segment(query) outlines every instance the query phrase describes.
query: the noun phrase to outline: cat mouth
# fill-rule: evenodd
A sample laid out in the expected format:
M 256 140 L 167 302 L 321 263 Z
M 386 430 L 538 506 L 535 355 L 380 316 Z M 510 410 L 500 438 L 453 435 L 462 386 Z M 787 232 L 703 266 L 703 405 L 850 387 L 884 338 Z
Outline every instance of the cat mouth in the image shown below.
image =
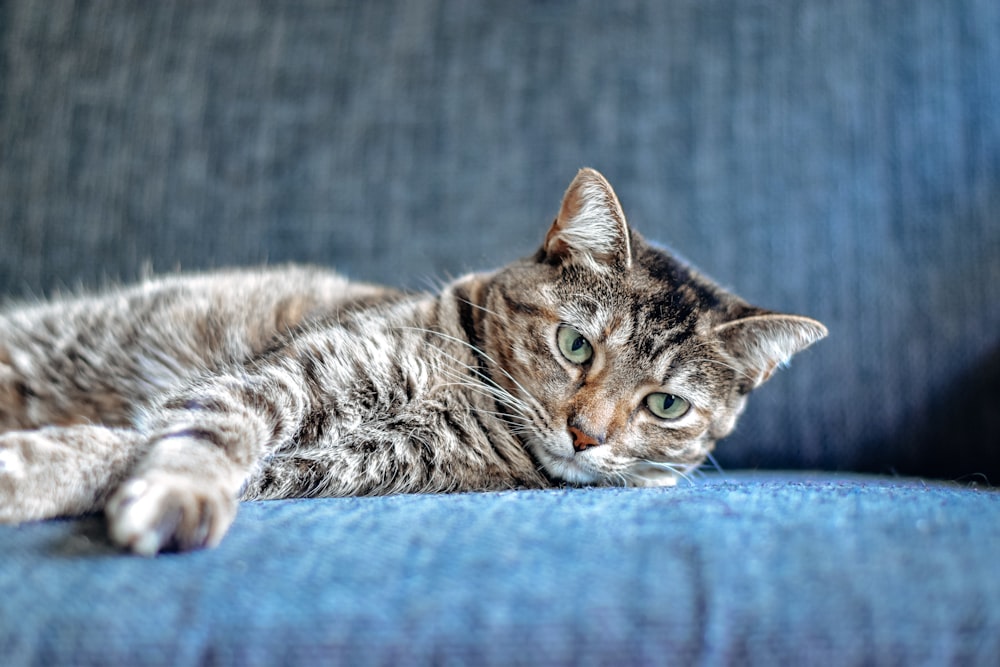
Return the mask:
M 553 442 L 541 437 L 535 437 L 527 441 L 528 446 L 535 458 L 548 475 L 556 479 L 583 485 L 601 483 L 603 479 L 603 475 L 587 466 L 571 447 L 566 447 L 560 442 Z

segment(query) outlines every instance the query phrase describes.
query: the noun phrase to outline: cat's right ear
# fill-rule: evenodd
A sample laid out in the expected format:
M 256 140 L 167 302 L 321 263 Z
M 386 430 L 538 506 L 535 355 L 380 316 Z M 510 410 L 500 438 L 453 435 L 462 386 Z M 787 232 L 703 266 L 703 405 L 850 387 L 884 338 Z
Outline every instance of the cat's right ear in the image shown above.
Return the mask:
M 765 382 L 777 368 L 788 363 L 794 355 L 827 336 L 827 328 L 819 322 L 807 317 L 769 312 L 760 310 L 718 326 L 714 330 L 731 356 L 733 367 L 738 369 L 744 377 L 743 391 L 747 392 Z
M 554 263 L 581 263 L 597 270 L 617 269 L 626 271 L 631 263 L 631 252 L 628 227 L 619 200 L 607 180 L 596 170 L 585 168 L 580 170 L 565 193 L 558 216 L 549 231 L 541 251 L 542 260 Z

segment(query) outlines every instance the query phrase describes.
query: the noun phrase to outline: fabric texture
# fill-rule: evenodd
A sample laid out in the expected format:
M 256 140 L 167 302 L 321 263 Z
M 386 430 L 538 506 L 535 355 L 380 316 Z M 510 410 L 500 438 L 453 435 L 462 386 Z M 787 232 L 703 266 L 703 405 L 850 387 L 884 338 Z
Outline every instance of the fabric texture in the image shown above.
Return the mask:
M 214 0 L 166 2 L 8 0 L 0 4 L 0 299 L 14 301 L 136 278 L 145 272 L 293 261 L 333 265 L 355 278 L 421 289 L 467 270 L 490 268 L 536 250 L 576 169 L 595 166 L 615 184 L 631 224 L 758 305 L 816 317 L 832 332 L 753 396 L 737 430 L 716 452 L 724 468 L 820 469 L 883 473 L 885 477 L 803 473 L 747 475 L 661 490 L 600 489 L 245 503 L 230 534 L 217 550 L 143 560 L 110 550 L 99 518 L 0 527 L 0 663 L 5 665 L 620 664 L 995 665 L 1000 651 L 1000 494 L 967 486 L 1000 481 L 1000 9 L 996 0 L 785 0 L 652 0 L 347 2 Z M 894 478 L 896 474 L 961 480 L 963 485 Z
M 230 535 L 217 550 L 145 559 L 111 552 L 97 519 L 0 527 L 0 651 L 6 665 L 314 665 L 318 664 L 563 665 L 682 664 L 993 665 L 1000 652 L 1000 578 L 995 576 L 1000 543 L 1000 493 L 917 481 L 799 474 L 781 477 L 740 476 L 672 489 L 598 489 L 244 503 Z
M 718 457 L 727 467 L 802 467 L 1000 479 L 1000 77 L 1000 4 L 992 0 L 817 1 L 670 0 L 663 2 L 336 2 L 50 2 L 11 0 L 0 7 L 0 294 L 16 298 L 134 278 L 145 270 L 192 269 L 263 262 L 301 261 L 333 265 L 356 278 L 421 288 L 467 270 L 489 268 L 536 250 L 562 193 L 579 166 L 597 167 L 612 180 L 634 225 L 652 239 L 670 245 L 714 277 L 759 305 L 811 315 L 827 324 L 832 335 L 765 386 Z

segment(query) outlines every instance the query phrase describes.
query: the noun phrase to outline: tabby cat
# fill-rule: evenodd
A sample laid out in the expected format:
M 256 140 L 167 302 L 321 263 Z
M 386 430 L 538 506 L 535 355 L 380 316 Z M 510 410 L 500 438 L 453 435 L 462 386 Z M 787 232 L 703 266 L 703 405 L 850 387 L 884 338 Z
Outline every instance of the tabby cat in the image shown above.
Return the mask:
M 290 267 L 154 278 L 133 287 L 15 308 L 0 314 L 0 521 L 11 523 L 104 510 L 112 542 L 143 555 L 217 545 L 233 521 L 240 499 L 540 488 L 564 484 L 666 486 L 705 460 L 717 440 L 730 433 L 749 393 L 791 356 L 827 334 L 820 322 L 753 308 L 630 230 L 611 186 L 598 172 L 584 168 L 569 186 L 556 219 L 537 253 L 492 273 L 469 274 L 447 285 L 437 294 L 412 294 L 350 281 L 321 269 Z

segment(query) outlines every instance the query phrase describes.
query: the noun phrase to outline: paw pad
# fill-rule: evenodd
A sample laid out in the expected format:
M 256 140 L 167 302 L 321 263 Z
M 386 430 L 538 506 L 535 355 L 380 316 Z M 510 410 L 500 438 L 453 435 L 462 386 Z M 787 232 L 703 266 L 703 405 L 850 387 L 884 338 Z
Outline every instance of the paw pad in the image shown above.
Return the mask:
M 162 551 L 195 549 L 216 545 L 229 527 L 235 515 L 236 501 L 219 488 L 214 492 L 200 488 L 196 481 L 180 477 L 167 476 L 163 479 L 151 480 L 140 478 L 129 481 L 113 496 L 106 509 L 111 540 L 120 546 L 144 556 L 152 556 Z

